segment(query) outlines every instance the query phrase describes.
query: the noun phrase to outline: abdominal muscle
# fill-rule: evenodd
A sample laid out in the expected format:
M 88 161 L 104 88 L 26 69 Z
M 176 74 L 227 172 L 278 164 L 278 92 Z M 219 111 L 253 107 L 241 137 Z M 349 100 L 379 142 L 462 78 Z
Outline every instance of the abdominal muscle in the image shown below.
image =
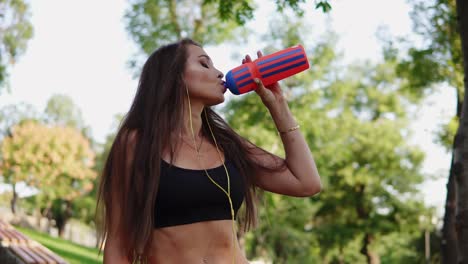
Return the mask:
M 220 264 L 247 264 L 249 263 L 240 249 L 237 239 L 233 242 L 232 220 L 218 220 L 214 221 L 207 221 L 190 224 L 160 228 L 153 230 L 153 241 L 151 248 L 149 263 L 154 264 L 190 263 L 197 264 L 209 264 L 213 263 Z

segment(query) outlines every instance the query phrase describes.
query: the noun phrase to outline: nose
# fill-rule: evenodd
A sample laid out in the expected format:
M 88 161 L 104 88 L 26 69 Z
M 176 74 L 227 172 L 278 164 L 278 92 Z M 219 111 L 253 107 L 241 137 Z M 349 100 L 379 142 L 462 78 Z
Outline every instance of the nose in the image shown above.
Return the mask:
M 225 76 L 224 75 L 223 73 L 219 71 L 218 76 L 216 76 L 220 79 L 221 79 Z

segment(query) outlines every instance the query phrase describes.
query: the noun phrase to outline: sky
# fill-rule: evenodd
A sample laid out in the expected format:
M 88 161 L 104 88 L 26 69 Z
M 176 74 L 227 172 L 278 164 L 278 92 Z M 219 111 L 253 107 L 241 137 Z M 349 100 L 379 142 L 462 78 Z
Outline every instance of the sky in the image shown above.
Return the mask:
M 127 68 L 126 63 L 137 50 L 135 45 L 126 32 L 123 17 L 127 4 L 127 0 L 36 0 L 31 2 L 34 31 L 34 38 L 29 42 L 27 50 L 10 71 L 10 93 L 3 91 L 0 97 L 0 107 L 13 103 L 24 102 L 34 105 L 38 111 L 42 111 L 48 99 L 54 94 L 64 94 L 70 96 L 82 112 L 85 122 L 91 127 L 94 138 L 99 142 L 103 142 L 105 137 L 111 130 L 115 114 L 124 113 L 129 109 L 138 81 L 132 78 L 132 71 Z M 344 54 L 345 63 L 365 59 L 376 61 L 381 57 L 380 45 L 375 33 L 379 26 L 385 25 L 392 35 L 411 36 L 411 21 L 408 13 L 409 7 L 404 0 L 381 1 L 369 0 L 331 1 L 333 9 L 330 14 L 314 11 L 307 13 L 307 19 L 312 27 L 314 37 L 331 28 L 339 35 L 338 47 Z M 445 185 L 451 156 L 433 141 L 436 128 L 455 113 L 455 93 L 448 88 L 436 92 L 427 99 L 418 111 L 418 118 L 412 123 L 413 137 L 409 140 L 423 149 L 426 155 L 423 172 L 431 176 L 422 188 L 427 203 L 436 207 L 439 215 L 443 213 L 446 191 Z M 240 64 L 228 55 L 234 53 L 254 55 L 257 50 L 262 48 L 257 43 L 250 41 L 247 45 L 207 47 L 205 49 L 219 70 L 225 72 Z M 256 20 L 249 23 L 248 26 L 266 30 L 269 17 L 275 0 L 263 0 L 258 3 L 260 8 L 256 15 Z M 311 8 L 314 1 L 308 1 Z

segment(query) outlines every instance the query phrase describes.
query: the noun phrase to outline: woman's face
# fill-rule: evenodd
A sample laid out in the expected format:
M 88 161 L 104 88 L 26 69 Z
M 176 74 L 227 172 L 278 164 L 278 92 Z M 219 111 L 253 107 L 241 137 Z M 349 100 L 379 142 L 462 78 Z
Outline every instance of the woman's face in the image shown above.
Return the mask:
M 187 52 L 188 56 L 184 72 L 184 80 L 189 92 L 191 101 L 198 100 L 208 106 L 215 105 L 224 102 L 224 95 L 226 88 L 224 87 L 222 79 L 223 75 L 220 71 L 215 68 L 210 58 L 202 48 L 195 45 L 187 45 Z

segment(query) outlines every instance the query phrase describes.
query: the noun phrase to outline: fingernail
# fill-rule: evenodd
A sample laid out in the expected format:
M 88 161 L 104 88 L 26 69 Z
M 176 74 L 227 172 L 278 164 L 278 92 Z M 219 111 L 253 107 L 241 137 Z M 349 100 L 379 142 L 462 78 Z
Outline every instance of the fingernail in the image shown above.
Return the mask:
M 256 84 L 260 84 L 258 83 L 260 82 L 258 78 L 255 78 L 254 81 Z

